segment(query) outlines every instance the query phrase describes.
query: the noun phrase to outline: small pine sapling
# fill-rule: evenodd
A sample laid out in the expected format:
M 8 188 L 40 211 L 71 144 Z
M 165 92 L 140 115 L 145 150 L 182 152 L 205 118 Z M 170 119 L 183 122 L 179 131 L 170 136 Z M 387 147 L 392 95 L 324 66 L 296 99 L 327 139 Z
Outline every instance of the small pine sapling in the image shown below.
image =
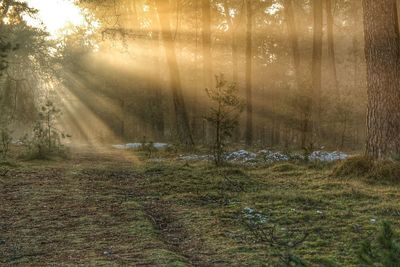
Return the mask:
M 212 89 L 206 89 L 206 93 L 213 104 L 208 115 L 205 118 L 213 127 L 215 131 L 213 143 L 211 148 L 214 157 L 214 161 L 217 166 L 221 166 L 224 161 L 224 154 L 228 139 L 232 137 L 234 130 L 238 125 L 238 119 L 244 108 L 243 102 L 237 95 L 238 91 L 234 83 L 229 85 L 222 74 L 216 77 L 216 86 Z

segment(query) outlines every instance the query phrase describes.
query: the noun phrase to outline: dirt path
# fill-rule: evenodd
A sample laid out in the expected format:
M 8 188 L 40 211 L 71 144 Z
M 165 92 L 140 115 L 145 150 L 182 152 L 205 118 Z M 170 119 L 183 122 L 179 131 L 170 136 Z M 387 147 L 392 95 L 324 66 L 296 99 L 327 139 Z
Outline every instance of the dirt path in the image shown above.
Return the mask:
M 201 265 L 198 260 L 188 258 L 191 254 L 182 252 L 183 247 L 179 245 L 187 237 L 182 229 L 174 227 L 172 220 L 162 226 L 162 222 L 169 216 L 164 208 L 144 206 L 140 199 L 145 198 L 144 193 L 136 191 L 136 180 L 142 178 L 135 171 L 132 158 L 128 158 L 121 154 L 109 153 L 85 153 L 75 154 L 68 162 L 58 163 L 35 163 L 16 168 L 3 177 L 0 186 L 0 266 L 7 266 L 164 266 Z M 163 209 L 163 213 L 156 213 Z

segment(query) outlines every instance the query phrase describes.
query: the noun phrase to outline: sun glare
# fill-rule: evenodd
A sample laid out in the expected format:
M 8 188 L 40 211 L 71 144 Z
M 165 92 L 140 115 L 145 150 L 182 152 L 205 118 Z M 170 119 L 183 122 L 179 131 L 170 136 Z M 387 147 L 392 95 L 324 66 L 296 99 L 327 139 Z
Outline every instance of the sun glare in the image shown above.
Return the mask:
M 29 24 L 35 26 L 39 26 L 42 22 L 52 36 L 57 36 L 57 35 L 61 29 L 70 24 L 77 26 L 79 25 L 83 25 L 85 22 L 84 16 L 81 9 L 74 4 L 72 0 L 27 0 L 28 4 L 39 11 L 38 14 L 37 19 L 27 18 Z

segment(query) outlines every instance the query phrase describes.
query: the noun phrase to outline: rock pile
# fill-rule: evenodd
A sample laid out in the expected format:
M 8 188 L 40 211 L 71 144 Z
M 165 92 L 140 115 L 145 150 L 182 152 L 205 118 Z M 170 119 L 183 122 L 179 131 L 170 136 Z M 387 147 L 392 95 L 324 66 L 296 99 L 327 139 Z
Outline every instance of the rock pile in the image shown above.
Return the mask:
M 226 160 L 231 161 L 238 162 L 236 161 L 245 162 L 253 161 L 257 158 L 257 154 L 244 150 L 240 150 L 238 151 L 232 152 L 227 154 L 226 156 Z
M 313 161 L 332 162 L 341 160 L 345 160 L 349 157 L 346 153 L 337 151 L 332 152 L 320 151 L 315 151 L 310 154 L 309 159 Z
M 111 146 L 115 149 L 126 150 L 137 150 L 142 148 L 144 144 L 142 143 L 130 143 L 126 144 L 113 145 Z M 170 145 L 166 143 L 154 143 L 152 144 L 155 149 L 160 150 L 168 148 Z M 150 145 L 150 143 L 146 144 L 144 145 Z

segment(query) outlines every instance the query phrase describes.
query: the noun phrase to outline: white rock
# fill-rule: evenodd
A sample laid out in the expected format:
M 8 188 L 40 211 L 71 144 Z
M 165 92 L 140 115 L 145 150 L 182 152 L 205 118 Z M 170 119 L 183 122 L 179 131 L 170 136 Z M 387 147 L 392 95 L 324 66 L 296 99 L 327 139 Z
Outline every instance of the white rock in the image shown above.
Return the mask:
M 245 162 L 250 161 L 256 159 L 257 155 L 257 154 L 244 150 L 241 150 L 233 152 L 227 154 L 225 158 L 229 161 L 240 161 Z
M 261 158 L 270 163 L 283 161 L 287 161 L 289 160 L 289 156 L 281 152 L 274 152 L 270 150 L 262 150 L 257 153 Z
M 177 159 L 177 160 L 186 161 L 203 161 L 212 160 L 213 158 L 213 156 L 209 155 L 180 155 Z
M 136 150 L 142 148 L 143 144 L 141 143 L 126 143 L 128 144 L 123 144 L 113 145 L 111 146 L 115 149 L 126 150 L 131 149 Z M 153 147 L 158 150 L 160 150 L 168 148 L 170 145 L 166 143 L 153 143 Z
M 335 161 L 344 160 L 348 158 L 348 156 L 346 153 L 342 152 L 334 151 L 335 152 L 317 151 L 313 151 L 309 157 L 310 160 L 315 161 L 331 162 Z

